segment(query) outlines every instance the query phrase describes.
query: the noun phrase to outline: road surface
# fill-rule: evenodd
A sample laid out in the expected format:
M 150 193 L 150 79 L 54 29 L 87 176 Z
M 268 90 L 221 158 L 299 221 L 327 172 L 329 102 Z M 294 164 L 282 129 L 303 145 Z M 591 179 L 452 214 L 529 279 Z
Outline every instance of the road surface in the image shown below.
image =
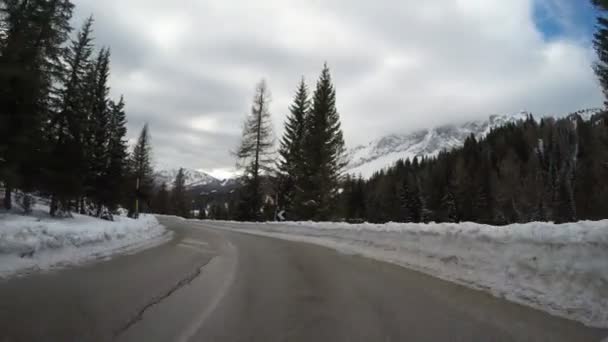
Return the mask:
M 206 223 L 161 217 L 161 222 L 176 233 L 172 242 L 135 254 L 122 256 L 82 266 L 7 280 L 0 280 L 0 341 L 361 341 L 599 341 L 608 336 L 607 330 L 589 328 L 579 324 L 396 266 L 355 256 L 344 255 L 322 247 L 214 229 Z

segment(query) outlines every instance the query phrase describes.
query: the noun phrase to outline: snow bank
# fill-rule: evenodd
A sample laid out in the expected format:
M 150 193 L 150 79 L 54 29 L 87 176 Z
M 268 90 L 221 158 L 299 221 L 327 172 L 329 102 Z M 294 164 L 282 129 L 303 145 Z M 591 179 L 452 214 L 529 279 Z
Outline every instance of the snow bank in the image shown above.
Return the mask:
M 594 222 L 582 222 L 557 225 L 550 223 L 533 223 L 496 227 L 472 223 L 450 224 L 410 224 L 392 223 L 380 225 L 374 224 L 314 223 L 310 222 L 274 223 L 257 224 L 221 223 L 225 227 L 238 229 L 245 232 L 313 243 L 333 248 L 343 252 L 358 254 L 394 263 L 468 286 L 490 292 L 497 296 L 543 310 L 556 315 L 576 320 L 595 327 L 608 327 L 608 220 Z
M 114 222 L 106 221 L 82 215 L 75 215 L 73 219 L 54 219 L 45 214 L 43 206 L 39 206 L 32 216 L 26 216 L 10 213 L 0 213 L 0 278 L 4 278 L 12 275 L 26 273 L 85 262 L 95 259 L 106 258 L 113 254 L 131 252 L 154 246 L 170 239 L 171 234 L 162 227 L 153 215 L 143 215 L 137 220 L 116 215 Z

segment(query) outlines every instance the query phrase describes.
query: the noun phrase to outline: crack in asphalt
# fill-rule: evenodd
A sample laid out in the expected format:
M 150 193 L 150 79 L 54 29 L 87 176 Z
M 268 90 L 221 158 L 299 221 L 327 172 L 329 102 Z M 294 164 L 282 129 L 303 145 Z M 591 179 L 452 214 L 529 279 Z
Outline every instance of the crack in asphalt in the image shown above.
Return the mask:
M 151 308 L 159 304 L 181 288 L 189 284 L 199 276 L 200 276 L 202 272 L 204 267 L 208 265 L 215 257 L 214 256 L 198 267 L 194 271 L 190 273 L 184 278 L 179 281 L 167 291 L 160 295 L 155 297 L 148 303 L 136 312 L 134 316 L 122 326 L 114 332 L 113 337 L 115 339 L 128 330 L 135 324 L 143 319 L 143 315 Z

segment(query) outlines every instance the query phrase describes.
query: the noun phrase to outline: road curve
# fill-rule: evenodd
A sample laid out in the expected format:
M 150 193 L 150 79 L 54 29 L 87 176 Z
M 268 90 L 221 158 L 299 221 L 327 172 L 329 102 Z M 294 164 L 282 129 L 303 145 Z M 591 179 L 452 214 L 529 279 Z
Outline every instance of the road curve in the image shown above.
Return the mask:
M 201 222 L 161 218 L 162 223 L 175 232 L 175 238 L 169 243 L 143 252 L 89 265 L 0 282 L 0 341 L 282 341 L 599 341 L 608 335 L 606 330 L 589 328 L 579 324 L 396 266 L 355 256 L 344 255 L 322 247 L 220 230 Z

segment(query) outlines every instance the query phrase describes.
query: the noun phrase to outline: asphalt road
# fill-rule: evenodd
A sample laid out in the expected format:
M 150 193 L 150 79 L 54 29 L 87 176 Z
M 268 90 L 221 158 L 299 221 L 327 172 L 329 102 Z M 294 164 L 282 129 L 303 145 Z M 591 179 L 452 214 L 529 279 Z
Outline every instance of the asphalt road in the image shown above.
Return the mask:
M 396 266 L 355 256 L 344 255 L 322 247 L 213 229 L 204 223 L 162 218 L 162 223 L 176 232 L 170 243 L 135 254 L 67 269 L 0 281 L 0 341 L 343 341 L 599 341 L 608 336 L 608 330 L 594 329 L 538 311 Z

